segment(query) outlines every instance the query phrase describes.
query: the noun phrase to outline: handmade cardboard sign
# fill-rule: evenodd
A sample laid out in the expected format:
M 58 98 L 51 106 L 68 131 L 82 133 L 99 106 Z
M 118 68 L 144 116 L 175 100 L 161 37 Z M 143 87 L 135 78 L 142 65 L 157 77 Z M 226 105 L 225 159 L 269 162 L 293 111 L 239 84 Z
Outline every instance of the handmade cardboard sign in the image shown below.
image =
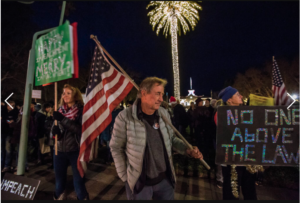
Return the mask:
M 250 94 L 249 98 L 250 100 L 250 104 L 248 105 L 253 106 L 274 106 L 274 98 L 270 97 L 266 97 L 254 95 L 255 94 Z
M 6 173 L 3 178 L 2 182 L 1 183 L 1 200 L 33 200 L 38 188 L 39 184 L 40 184 L 40 180 L 37 180 L 20 176 L 15 175 L 8 173 Z
M 35 47 L 35 86 L 43 85 L 71 78 L 78 78 L 78 67 L 77 44 L 77 23 L 73 23 L 72 27 L 67 20 L 63 25 L 59 26 L 50 32 L 42 36 L 36 40 Z
M 284 166 L 295 166 L 299 164 L 299 109 L 288 109 L 283 106 L 241 106 L 237 107 L 231 106 L 219 106 L 217 114 L 218 122 L 217 129 L 217 147 L 216 164 L 224 164 L 229 165 L 233 164 L 240 165 L 261 165 Z

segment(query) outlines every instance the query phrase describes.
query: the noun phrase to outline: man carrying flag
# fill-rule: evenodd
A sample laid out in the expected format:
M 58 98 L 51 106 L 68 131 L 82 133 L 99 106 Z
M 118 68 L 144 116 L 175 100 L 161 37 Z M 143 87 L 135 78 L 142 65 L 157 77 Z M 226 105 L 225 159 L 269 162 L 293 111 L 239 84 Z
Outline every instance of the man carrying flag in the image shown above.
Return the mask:
M 138 97 L 132 106 L 119 113 L 115 121 L 110 146 L 118 175 L 123 182 L 125 182 L 127 196 L 128 200 L 174 200 L 174 189 L 176 178 L 172 157 L 172 149 L 183 155 L 187 155 L 199 159 L 204 159 L 201 153 L 196 146 L 189 150 L 184 142 L 175 136 L 173 130 L 162 118 L 164 116 L 170 121 L 169 112 L 160 106 L 163 100 L 164 88 L 168 81 L 155 77 L 148 77 L 141 82 Z
M 129 93 L 133 86 L 131 82 L 122 74 L 113 67 L 104 55 L 103 51 L 96 47 L 94 53 L 90 74 L 86 91 L 86 97 L 83 111 L 82 122 L 82 135 L 80 145 L 80 151 L 77 165 L 80 175 L 83 177 L 87 167 L 86 163 L 96 158 L 98 148 L 96 139 L 110 123 L 112 119 L 111 113 L 115 108 L 125 97 Z

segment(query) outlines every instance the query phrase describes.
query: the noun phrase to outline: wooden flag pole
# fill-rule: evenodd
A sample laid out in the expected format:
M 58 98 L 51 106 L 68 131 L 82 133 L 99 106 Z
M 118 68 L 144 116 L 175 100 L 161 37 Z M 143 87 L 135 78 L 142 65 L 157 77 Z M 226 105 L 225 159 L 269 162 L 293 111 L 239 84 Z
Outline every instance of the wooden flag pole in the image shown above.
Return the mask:
M 105 53 L 112 61 L 121 71 L 131 82 L 136 88 L 138 91 L 139 89 L 138 85 L 131 79 L 131 78 L 123 69 L 111 56 L 100 43 L 97 38 L 96 36 L 92 35 L 89 37 L 94 40 L 96 43 L 99 49 L 101 48 Z
M 119 69 L 131 82 L 136 88 L 139 92 L 139 87 L 131 78 L 123 69 L 111 56 L 100 43 L 97 38 L 96 36 L 92 35 L 89 37 L 94 40 L 96 43 L 99 49 L 101 48 L 110 59 L 113 63 L 114 62 Z M 172 124 L 163 114 L 161 114 L 162 118 L 174 131 L 177 135 L 185 144 L 190 150 L 193 150 L 193 148 L 180 133 Z M 200 159 L 201 163 L 209 170 L 210 170 L 210 166 L 202 159 Z

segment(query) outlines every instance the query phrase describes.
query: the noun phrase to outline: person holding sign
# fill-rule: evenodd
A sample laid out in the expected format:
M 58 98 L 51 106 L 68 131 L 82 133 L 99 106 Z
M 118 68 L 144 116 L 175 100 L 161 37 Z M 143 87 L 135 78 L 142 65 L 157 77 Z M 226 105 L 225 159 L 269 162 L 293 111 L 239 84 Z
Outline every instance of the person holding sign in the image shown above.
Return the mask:
M 241 185 L 243 195 L 245 200 L 257 200 L 256 190 L 255 185 L 255 175 L 249 172 L 249 167 L 244 166 L 226 165 L 222 165 L 223 183 L 223 200 L 237 200 L 239 196 L 238 191 Z M 234 106 L 239 106 L 243 104 L 242 97 L 239 93 L 237 89 L 228 86 L 219 93 L 218 97 L 221 98 L 224 103 L 223 105 Z M 217 112 L 214 119 L 217 126 Z
M 77 161 L 79 154 L 81 134 L 82 123 L 83 101 L 81 93 L 79 89 L 67 84 L 63 87 L 63 92 L 62 94 L 58 111 L 53 111 L 53 116 L 54 120 L 57 120 L 57 126 L 53 125 L 52 130 L 52 135 L 58 135 L 57 148 L 58 154 L 54 156 L 54 164 L 55 178 L 56 182 L 55 185 L 55 189 L 54 200 L 61 200 L 65 199 L 65 194 L 64 192 L 66 188 L 67 170 L 69 161 L 72 167 L 73 177 L 73 182 L 76 193 L 79 200 L 88 200 L 89 198 L 88 194 L 86 190 L 84 178 L 81 177 L 77 168 Z

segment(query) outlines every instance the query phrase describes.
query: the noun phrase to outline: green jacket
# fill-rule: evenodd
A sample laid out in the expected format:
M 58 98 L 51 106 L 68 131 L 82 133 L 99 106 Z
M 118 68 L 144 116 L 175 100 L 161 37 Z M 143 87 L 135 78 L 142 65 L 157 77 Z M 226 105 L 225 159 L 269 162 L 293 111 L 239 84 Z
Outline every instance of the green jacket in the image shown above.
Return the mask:
M 146 144 L 146 129 L 144 123 L 138 119 L 137 114 L 137 99 L 133 105 L 119 113 L 115 121 L 112 136 L 110 143 L 110 147 L 112 155 L 118 175 L 123 182 L 127 181 L 131 191 L 134 191 L 134 187 L 142 172 L 143 160 Z M 159 124 L 162 135 L 169 159 L 173 176 L 176 182 L 176 176 L 175 171 L 173 166 L 172 153 L 172 148 L 176 151 L 181 154 L 186 155 L 187 148 L 183 141 L 176 137 L 173 131 L 170 126 L 166 125 L 161 117 L 161 113 L 170 120 L 169 113 L 164 108 L 160 107 L 158 111 L 159 117 Z

